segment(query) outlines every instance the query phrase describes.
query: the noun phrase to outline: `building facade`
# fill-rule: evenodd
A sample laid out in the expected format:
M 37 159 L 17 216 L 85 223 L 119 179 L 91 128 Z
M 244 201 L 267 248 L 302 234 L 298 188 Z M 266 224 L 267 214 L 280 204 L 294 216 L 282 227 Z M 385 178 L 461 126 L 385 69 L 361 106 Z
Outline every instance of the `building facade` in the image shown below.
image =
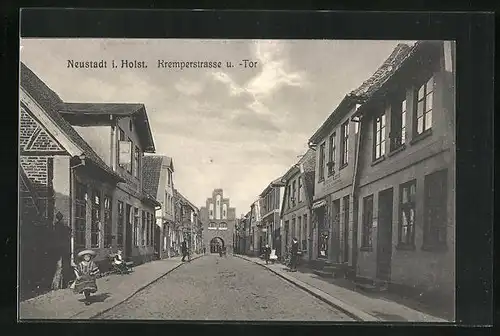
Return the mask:
M 175 224 L 172 236 L 172 249 L 177 254 L 181 253 L 180 247 L 182 242 L 186 241 L 188 247 L 191 253 L 199 251 L 200 241 L 198 240 L 200 235 L 200 230 L 199 209 L 195 206 L 175 188 L 174 190 L 174 218 Z
M 248 232 L 248 255 L 253 256 L 259 256 L 261 250 L 260 243 L 262 238 L 261 229 L 261 220 L 260 199 L 258 199 L 252 203 L 250 207 L 250 212 Z
M 110 230 L 109 209 L 104 206 L 109 205 L 114 189 L 123 179 L 107 165 L 89 145 L 58 112 L 59 106 L 63 103 L 59 96 L 53 91 L 25 65 L 21 62 L 20 81 L 20 135 L 19 139 L 20 153 L 20 259 L 21 296 L 28 295 L 31 290 L 38 289 L 45 290 L 63 288 L 73 276 L 71 268 L 78 247 L 77 243 L 82 242 L 86 248 L 95 248 L 99 251 L 111 248 L 113 243 Z M 88 185 L 84 189 L 78 181 L 87 181 Z
M 58 108 L 59 112 L 97 153 L 106 164 L 110 168 L 124 180 L 112 190 L 108 188 L 100 193 L 90 180 L 80 179 L 76 182 L 78 187 L 92 189 L 89 194 L 93 201 L 93 212 L 99 213 L 103 210 L 103 216 L 94 218 L 91 222 L 92 234 L 96 236 L 102 232 L 107 232 L 104 236 L 115 237 L 116 241 L 113 248 L 112 238 L 108 238 L 111 242 L 96 243 L 95 238 L 91 238 L 90 246 L 78 233 L 80 229 L 76 228 L 77 234 L 75 241 L 76 250 L 90 247 L 99 249 L 97 259 L 106 259 L 113 249 L 123 249 L 125 257 L 137 263 L 147 262 L 154 258 L 154 229 L 156 209 L 160 207 L 154 196 L 146 193 L 143 188 L 142 174 L 144 153 L 155 153 L 155 148 L 144 104 L 70 103 L 63 103 Z M 103 230 L 99 223 L 110 222 L 108 230 Z
M 214 189 L 211 197 L 206 200 L 205 206 L 200 208 L 200 217 L 203 224 L 203 243 L 207 250 L 213 253 L 217 252 L 218 247 L 226 247 L 228 252 L 232 252 L 233 248 L 233 238 L 235 230 L 236 216 L 235 208 L 230 207 L 230 198 L 224 198 L 223 189 Z
M 282 251 L 281 230 L 282 225 L 280 215 L 283 202 L 284 188 L 284 182 L 279 178 L 270 183 L 259 196 L 260 212 L 260 224 L 259 222 L 260 235 L 258 245 L 258 250 L 261 252 L 267 243 L 271 249 L 276 250 L 276 255 L 280 256 Z
M 359 167 L 357 173 L 357 190 L 360 207 L 358 215 L 361 220 L 357 238 L 358 247 L 357 272 L 359 276 L 378 280 L 394 286 L 403 286 L 420 292 L 429 292 L 454 302 L 455 278 L 455 90 L 454 44 L 449 42 L 418 42 L 385 84 L 376 90 L 357 113 L 361 118 L 361 131 Z
M 296 165 L 292 166 L 285 174 L 282 179 L 283 183 L 285 184 L 283 202 L 281 209 L 282 229 L 281 235 L 282 239 L 282 250 L 284 253 L 288 252 L 292 240 L 295 236 L 299 242 L 299 247 L 302 252 L 302 259 L 308 261 L 312 259 L 312 228 L 311 224 L 312 212 L 312 200 L 314 193 L 314 181 L 316 157 L 315 152 L 310 148 Z
M 144 190 L 150 195 L 154 195 L 156 200 L 160 203 L 161 208 L 156 210 L 155 217 L 154 251 L 161 258 L 170 257 L 172 252 L 171 233 L 175 229 L 174 210 L 174 167 L 172 158 L 167 156 L 153 155 L 147 155 L 143 157 L 143 170 L 142 170 Z
M 389 78 L 396 68 L 409 53 L 410 47 L 400 43 L 370 79 L 366 81 L 359 87 L 346 96 L 324 123 L 309 140 L 310 147 L 316 149 L 316 173 L 314 191 L 313 216 L 313 249 L 312 258 L 316 260 L 322 260 L 343 270 L 353 272 L 356 266 L 358 215 L 358 201 L 354 194 L 354 179 L 357 166 L 359 138 L 359 120 L 353 117 L 372 92 Z

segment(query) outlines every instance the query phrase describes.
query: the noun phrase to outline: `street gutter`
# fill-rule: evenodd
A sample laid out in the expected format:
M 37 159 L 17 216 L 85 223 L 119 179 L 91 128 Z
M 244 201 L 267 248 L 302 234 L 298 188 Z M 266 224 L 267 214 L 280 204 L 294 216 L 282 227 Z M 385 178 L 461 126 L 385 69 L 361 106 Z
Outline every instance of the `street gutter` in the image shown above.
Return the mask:
M 127 301 L 134 296 L 143 290 L 152 285 L 168 274 L 185 264 L 185 262 L 181 262 L 181 263 L 175 266 L 166 272 L 159 276 L 155 278 L 151 281 L 145 285 L 142 286 L 124 299 L 118 302 L 111 307 L 103 310 L 95 314 L 88 318 L 89 319 L 95 319 L 100 316 L 106 313 L 117 306 Z M 189 260 L 191 261 L 195 260 L 204 256 L 204 254 L 201 254 Z M 71 316 L 70 319 L 74 318 L 78 315 L 85 312 L 86 311 L 81 311 Z
M 345 314 L 357 321 L 367 322 L 365 321 L 376 322 L 380 322 L 383 321 L 367 313 L 355 308 L 336 298 L 310 285 L 290 276 L 288 276 L 272 269 L 263 264 L 239 255 L 234 255 L 239 258 L 256 264 L 264 268 L 283 279 L 291 283 L 310 294 L 331 306 L 341 311 Z

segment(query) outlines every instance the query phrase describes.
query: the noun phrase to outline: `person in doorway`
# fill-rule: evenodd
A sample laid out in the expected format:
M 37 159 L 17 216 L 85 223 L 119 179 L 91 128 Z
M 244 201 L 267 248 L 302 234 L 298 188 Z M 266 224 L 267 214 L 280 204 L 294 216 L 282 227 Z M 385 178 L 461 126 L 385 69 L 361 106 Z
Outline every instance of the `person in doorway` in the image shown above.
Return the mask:
M 82 259 L 75 267 L 75 272 L 76 278 L 74 288 L 74 292 L 78 294 L 84 294 L 85 298 L 85 305 L 90 305 L 90 297 L 91 293 L 97 292 L 96 276 L 100 272 L 96 264 L 93 260 L 96 254 L 93 250 L 85 250 L 78 253 L 78 257 Z
M 291 271 L 296 271 L 298 258 L 298 251 L 299 249 L 298 242 L 297 238 L 294 237 L 292 241 L 291 249 L 290 253 L 291 253 L 290 267 Z
M 182 262 L 184 262 L 186 257 L 188 257 L 188 262 L 189 260 L 189 258 L 187 245 L 186 241 L 183 241 L 181 245 L 182 258 Z
M 266 265 L 268 264 L 270 259 L 271 249 L 269 245 L 267 244 L 266 243 L 264 250 L 264 254 Z

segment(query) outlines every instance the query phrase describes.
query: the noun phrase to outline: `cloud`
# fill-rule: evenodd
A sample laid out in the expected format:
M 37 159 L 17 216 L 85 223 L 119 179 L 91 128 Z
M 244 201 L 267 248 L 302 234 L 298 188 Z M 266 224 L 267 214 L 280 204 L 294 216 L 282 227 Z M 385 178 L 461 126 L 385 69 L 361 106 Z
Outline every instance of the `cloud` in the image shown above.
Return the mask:
M 173 157 L 175 167 L 174 182 L 177 188 L 196 205 L 202 206 L 214 188 L 222 188 L 239 215 L 247 212 L 250 204 L 270 182 L 288 170 L 307 149 L 307 140 L 329 115 L 343 96 L 370 76 L 391 52 L 398 41 L 355 41 L 283 40 L 277 41 L 160 39 L 156 40 L 112 39 L 22 39 L 21 60 L 64 100 L 78 102 L 139 102 L 145 104 L 154 136 L 157 153 Z M 248 59 L 259 62 L 254 69 L 192 69 L 180 71 L 155 68 L 158 60 L 200 60 L 201 54 L 203 59 L 224 62 Z M 66 67 L 68 59 L 113 59 L 120 60 L 125 56 L 130 59 L 143 59 L 151 64 L 148 68 L 115 71 L 111 69 L 99 70 L 70 69 Z

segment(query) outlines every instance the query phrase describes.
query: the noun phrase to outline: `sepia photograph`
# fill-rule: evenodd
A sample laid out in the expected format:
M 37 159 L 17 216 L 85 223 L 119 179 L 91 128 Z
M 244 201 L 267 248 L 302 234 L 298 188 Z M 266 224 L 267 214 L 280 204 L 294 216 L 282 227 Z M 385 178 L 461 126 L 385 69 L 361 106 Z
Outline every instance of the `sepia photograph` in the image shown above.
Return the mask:
M 455 223 L 456 157 L 456 63 L 455 40 L 210 39 L 20 38 L 19 135 L 18 320 L 307 321 L 338 323 L 353 322 L 394 322 L 455 323 L 456 269 Z

